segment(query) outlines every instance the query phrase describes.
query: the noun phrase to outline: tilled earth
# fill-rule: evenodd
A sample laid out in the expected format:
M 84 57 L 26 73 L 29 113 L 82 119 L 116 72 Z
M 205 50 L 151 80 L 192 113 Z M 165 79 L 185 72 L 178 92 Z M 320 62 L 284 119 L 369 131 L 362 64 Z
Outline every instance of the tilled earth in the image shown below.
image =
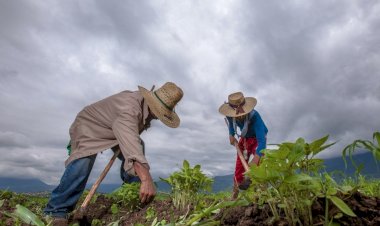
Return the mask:
M 368 226 L 371 225 L 376 226 L 380 225 L 380 198 L 367 197 L 359 193 L 356 193 L 349 197 L 341 197 L 357 216 L 358 217 L 351 217 L 344 215 L 338 219 L 333 220 L 341 225 L 353 226 L 364 225 Z M 270 209 L 268 205 L 264 205 L 264 208 L 259 208 L 257 204 L 252 204 L 251 206 L 245 207 L 236 207 L 223 210 L 217 218 L 221 220 L 221 225 L 237 225 L 241 226 L 256 225 L 290 225 L 283 215 L 280 220 L 272 222 L 272 218 Z M 319 199 L 312 205 L 313 225 L 323 225 L 325 212 L 324 208 L 325 204 L 325 199 Z M 340 212 L 337 207 L 330 203 L 329 208 L 329 216 L 333 216 Z
M 241 226 L 250 225 L 290 225 L 283 215 L 278 221 L 272 221 L 271 212 L 269 206 L 265 205 L 260 208 L 257 204 L 253 204 L 245 207 L 238 207 L 223 209 L 215 218 L 222 225 L 237 225 Z M 356 193 L 348 197 L 342 197 L 358 217 L 351 217 L 344 215 L 341 218 L 333 220 L 342 225 L 380 225 L 380 198 L 367 197 L 359 193 Z M 181 211 L 174 209 L 170 200 L 156 200 L 147 206 L 143 207 L 139 211 L 129 212 L 125 211 L 121 221 L 122 225 L 132 225 L 136 223 L 140 223 L 144 225 L 151 225 L 152 219 L 146 219 L 146 210 L 150 207 L 154 209 L 157 214 L 157 218 L 161 220 L 164 219 L 168 222 L 176 220 L 181 216 L 186 214 L 186 210 Z M 89 222 L 93 219 L 102 219 L 112 223 L 112 215 L 109 210 L 112 202 L 104 197 L 100 196 L 97 201 L 89 206 L 89 211 L 87 214 Z M 325 199 L 319 199 L 312 205 L 313 225 L 323 225 L 325 212 L 324 209 L 325 203 Z M 329 216 L 332 216 L 341 211 L 331 203 L 329 209 Z
M 155 213 L 154 217 L 157 217 L 160 221 L 164 219 L 168 222 L 175 222 L 182 216 L 188 214 L 188 210 L 179 210 L 174 208 L 170 200 L 154 200 L 153 202 L 134 211 L 130 211 L 126 209 L 120 209 L 120 213 L 114 216 L 111 212 L 112 200 L 100 195 L 95 202 L 90 204 L 85 215 L 74 215 L 69 220 L 70 224 L 77 223 L 81 225 L 89 225 L 94 219 L 98 219 L 106 225 L 120 219 L 120 225 L 130 226 L 139 223 L 143 225 L 151 225 L 152 219 L 147 219 L 146 214 L 148 208 L 153 209 Z M 260 208 L 257 204 L 253 204 L 245 207 L 237 207 L 224 209 L 218 214 L 213 219 L 219 221 L 221 225 L 237 225 L 241 226 L 250 225 L 290 225 L 285 216 L 281 216 L 279 220 L 273 221 L 269 206 L 265 205 Z M 333 220 L 341 225 L 380 225 L 380 198 L 367 197 L 359 193 L 356 193 L 348 197 L 341 197 L 354 212 L 358 217 L 351 217 L 344 215 L 341 218 Z M 319 199 L 312 205 L 313 225 L 323 225 L 325 212 L 324 209 L 325 203 L 324 199 Z M 13 219 L 6 217 L 3 212 L 11 212 L 14 210 L 8 204 L 6 199 L 0 210 L 0 218 L 7 226 L 15 225 Z M 340 210 L 332 204 L 329 205 L 329 216 L 334 216 Z
M 75 214 L 69 219 L 70 223 L 78 223 L 81 225 L 91 225 L 91 222 L 95 219 L 99 219 L 107 223 L 113 222 L 120 219 L 119 225 L 123 225 L 128 226 L 133 225 L 139 223 L 143 225 L 151 225 L 152 221 L 157 217 L 160 221 L 165 220 L 167 222 L 171 222 L 179 219 L 179 217 L 184 215 L 188 213 L 188 210 L 180 210 L 175 208 L 172 204 L 171 200 L 155 200 L 147 205 L 139 207 L 137 210 L 131 211 L 127 209 L 121 209 L 118 215 L 113 215 L 111 212 L 112 200 L 101 195 L 97 198 L 96 202 L 92 203 L 88 206 L 86 214 Z M 154 210 L 154 217 L 149 219 L 146 215 L 148 207 L 149 208 Z

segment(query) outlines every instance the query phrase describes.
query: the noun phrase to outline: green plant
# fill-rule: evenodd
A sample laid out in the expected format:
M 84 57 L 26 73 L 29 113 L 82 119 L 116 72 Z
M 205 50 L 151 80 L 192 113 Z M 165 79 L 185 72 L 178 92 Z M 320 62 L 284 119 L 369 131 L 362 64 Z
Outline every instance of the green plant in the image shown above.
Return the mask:
M 215 225 L 219 225 L 220 223 L 207 218 L 211 217 L 210 216 L 210 215 L 219 213 L 220 209 L 224 208 L 240 206 L 245 206 L 250 205 L 248 201 L 244 199 L 241 200 L 216 202 L 212 204 L 208 207 L 202 210 L 193 213 L 187 221 L 183 220 L 179 223 L 181 223 L 187 226 L 194 225 L 210 225 L 208 226 Z M 202 222 L 199 221 L 204 218 L 207 219 Z
M 113 205 L 112 203 L 111 209 L 111 213 L 114 215 L 118 214 L 120 210 L 119 209 L 118 204 L 114 203 Z
M 6 190 L 2 190 L 1 192 L 0 190 L 0 199 L 8 199 L 8 200 L 12 198 L 13 194 L 11 191 Z
M 261 192 L 262 197 L 253 197 L 260 200 L 264 197 L 271 209 L 275 220 L 277 220 L 281 211 L 285 213 L 287 219 L 294 224 L 301 221 L 308 225 L 312 225 L 311 206 L 312 204 L 311 197 L 315 197 L 319 193 L 320 187 L 318 178 L 318 174 L 323 168 L 323 160 L 315 158 L 317 154 L 334 144 L 325 144 L 329 136 L 326 136 L 307 144 L 303 138 L 298 138 L 295 143 L 287 142 L 278 145 L 278 149 L 268 150 L 263 151 L 265 154 L 261 161 L 259 166 L 253 165 L 248 174 L 252 181 L 253 189 Z
M 351 160 L 352 163 L 357 169 L 358 167 L 353 160 L 352 155 L 356 149 L 360 148 L 361 149 L 365 149 L 369 151 L 373 154 L 375 161 L 380 160 L 380 132 L 374 132 L 373 135 L 373 141 L 365 140 L 359 140 L 361 139 L 356 140 L 351 144 L 347 145 L 343 150 L 342 155 L 346 166 L 347 168 L 346 156 L 348 155 Z
M 357 174 L 355 178 L 350 177 L 346 178 L 343 179 L 342 183 L 342 187 L 347 187 L 351 189 L 353 191 L 359 191 L 359 192 L 371 197 L 379 197 L 380 199 L 380 180 L 373 179 L 369 179 L 361 174 Z
M 184 160 L 182 169 L 178 172 L 175 172 L 166 179 L 160 178 L 163 181 L 171 185 L 172 189 L 172 198 L 174 206 L 182 209 L 191 204 L 196 204 L 198 201 L 198 193 L 205 191 L 210 191 L 213 180 L 202 173 L 200 165 L 197 165 L 192 168 L 187 160 Z
M 329 137 L 326 136 L 307 144 L 303 138 L 298 138 L 295 143 L 287 142 L 278 145 L 278 149 L 264 151 L 265 155 L 262 159 L 259 166 L 253 165 L 250 170 L 249 175 L 252 180 L 252 186 L 258 201 L 262 203 L 267 202 L 273 214 L 274 220 L 278 219 L 282 210 L 290 223 L 294 225 L 298 224 L 309 225 L 313 225 L 313 218 L 311 210 L 311 206 L 317 197 L 325 197 L 327 205 L 329 200 L 333 203 L 344 213 L 351 216 L 356 216 L 347 205 L 340 199 L 336 195 L 337 191 L 341 190 L 332 179 L 329 175 L 324 174 L 324 181 L 321 177 L 320 172 L 324 167 L 322 159 L 315 158 L 316 155 L 334 144 L 335 143 L 325 144 Z M 327 215 L 325 220 L 329 219 Z
M 140 205 L 139 194 L 139 190 L 140 184 L 138 183 L 125 183 L 118 189 L 110 194 L 111 197 L 116 200 L 116 202 L 120 204 L 122 206 L 126 207 L 130 210 L 134 210 L 135 209 Z
M 338 191 L 339 191 L 343 194 L 347 192 L 348 190 L 341 189 L 332 177 L 326 173 L 324 173 L 321 179 L 321 192 L 318 196 L 325 199 L 325 225 L 329 225 L 332 221 L 333 223 L 333 218 L 337 217 L 336 215 L 334 216 L 329 217 L 329 200 L 345 214 L 352 217 L 356 217 L 355 213 L 354 213 L 348 205 L 341 199 L 337 196 Z M 339 212 L 338 215 L 339 217 Z
M 48 220 L 46 224 L 41 218 L 40 218 L 35 214 L 27 208 L 17 203 L 16 208 L 13 213 L 6 213 L 4 214 L 15 219 L 16 223 L 17 222 L 20 220 L 25 223 L 30 225 L 43 226 L 50 226 L 51 224 L 51 220 Z
M 153 207 L 148 207 L 146 211 L 146 218 L 147 220 L 151 220 L 155 218 L 157 214 L 156 213 L 156 212 Z
M 102 221 L 99 219 L 93 219 L 91 223 L 92 226 L 99 226 L 103 225 Z

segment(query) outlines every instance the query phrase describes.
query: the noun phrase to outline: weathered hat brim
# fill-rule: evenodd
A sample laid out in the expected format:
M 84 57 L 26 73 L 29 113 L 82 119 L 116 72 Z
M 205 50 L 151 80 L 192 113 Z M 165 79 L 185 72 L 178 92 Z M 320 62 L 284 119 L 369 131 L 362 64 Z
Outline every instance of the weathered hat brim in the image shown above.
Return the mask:
M 161 121 L 167 126 L 172 128 L 176 128 L 178 127 L 180 123 L 180 119 L 176 113 L 175 112 L 168 109 L 161 103 L 153 93 L 153 91 L 150 91 L 144 88 L 145 87 L 138 86 L 139 90 L 144 98 L 150 109 L 157 118 Z
M 252 97 L 245 97 L 245 103 L 242 107 L 244 111 L 244 113 L 236 114 L 236 110 L 231 107 L 228 103 L 222 104 L 219 109 L 219 112 L 223 115 L 230 117 L 237 117 L 242 116 L 247 114 L 253 110 L 257 103 L 257 102 L 256 98 Z

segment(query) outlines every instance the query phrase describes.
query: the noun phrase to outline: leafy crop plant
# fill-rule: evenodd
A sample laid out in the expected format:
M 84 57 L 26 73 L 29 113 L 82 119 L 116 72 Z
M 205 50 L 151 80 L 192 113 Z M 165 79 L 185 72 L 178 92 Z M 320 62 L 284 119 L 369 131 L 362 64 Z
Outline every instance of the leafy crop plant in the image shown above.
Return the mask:
M 183 160 L 183 166 L 181 170 L 172 174 L 166 179 L 160 178 L 163 181 L 171 185 L 172 192 L 171 195 L 173 203 L 176 208 L 184 209 L 187 205 L 188 208 L 191 204 L 196 205 L 198 201 L 198 193 L 207 191 L 211 191 L 211 187 L 213 180 L 209 178 L 201 171 L 201 165 L 196 165 L 192 168 L 187 160 Z
M 325 179 L 330 177 L 326 176 L 322 177 L 320 173 L 324 167 L 324 160 L 314 157 L 319 153 L 335 143 L 325 144 L 329 137 L 326 136 L 307 144 L 303 138 L 298 138 L 295 143 L 287 142 L 278 145 L 278 149 L 268 150 L 263 151 L 265 154 L 261 160 L 259 166 L 252 165 L 248 174 L 252 181 L 251 190 L 253 190 L 253 199 L 259 201 L 259 203 L 268 203 L 273 214 L 273 221 L 278 220 L 281 212 L 285 214 L 287 221 L 294 225 L 313 225 L 313 219 L 311 207 L 313 203 L 318 197 L 326 198 L 326 202 L 330 199 L 343 213 L 354 216 L 351 210 L 343 201 L 335 195 L 339 189 L 335 183 Z

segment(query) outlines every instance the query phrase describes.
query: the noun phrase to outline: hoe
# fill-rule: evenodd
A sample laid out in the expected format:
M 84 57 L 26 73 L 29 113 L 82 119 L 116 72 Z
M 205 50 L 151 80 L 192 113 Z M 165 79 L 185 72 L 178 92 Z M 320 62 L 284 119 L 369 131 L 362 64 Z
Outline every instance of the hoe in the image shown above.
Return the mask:
M 87 207 L 95 193 L 100 184 L 107 174 L 116 158 L 120 153 L 120 149 L 118 149 L 118 150 L 114 152 L 114 154 L 105 168 L 96 181 L 91 188 L 85 199 L 82 204 L 78 211 L 76 213 L 74 217 L 74 219 L 79 221 L 80 223 L 80 225 L 87 224 L 87 218 L 85 214 L 86 212 Z

